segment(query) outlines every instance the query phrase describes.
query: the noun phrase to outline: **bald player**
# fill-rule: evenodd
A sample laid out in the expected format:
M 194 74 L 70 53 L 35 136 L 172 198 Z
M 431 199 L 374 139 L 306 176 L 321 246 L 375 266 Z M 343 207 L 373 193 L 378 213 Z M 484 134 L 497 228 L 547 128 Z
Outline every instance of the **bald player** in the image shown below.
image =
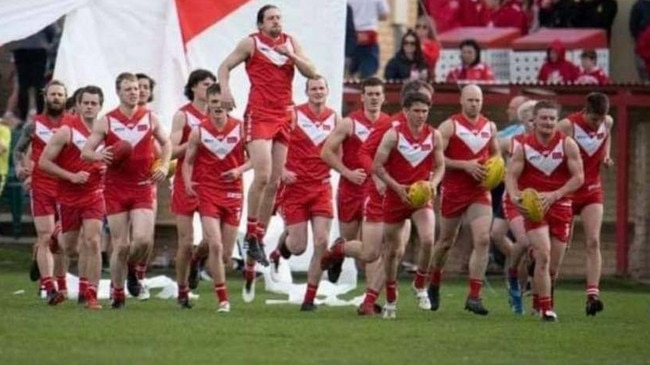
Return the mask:
M 432 310 L 438 310 L 440 302 L 439 293 L 443 269 L 449 250 L 453 243 L 463 216 L 468 220 L 471 229 L 473 248 L 469 265 L 469 292 L 464 309 L 479 315 L 487 315 L 488 311 L 483 305 L 480 293 L 488 262 L 492 210 L 490 192 L 481 187 L 481 182 L 485 175 L 483 164 L 489 157 L 501 155 L 496 134 L 496 126 L 481 114 L 483 99 L 482 90 L 477 85 L 467 85 L 462 89 L 460 101 L 462 111 L 442 123 L 438 129 L 442 136 L 446 170 L 441 186 L 441 207 L 440 238 L 434 248 L 430 285 L 428 292 Z

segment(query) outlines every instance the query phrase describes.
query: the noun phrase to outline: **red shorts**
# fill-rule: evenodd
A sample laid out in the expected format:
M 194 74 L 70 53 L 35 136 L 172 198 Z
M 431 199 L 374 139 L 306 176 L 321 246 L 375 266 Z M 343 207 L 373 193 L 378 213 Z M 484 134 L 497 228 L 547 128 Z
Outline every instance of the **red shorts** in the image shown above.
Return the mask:
M 194 213 L 198 211 L 199 203 L 198 197 L 194 196 L 190 196 L 186 194 L 184 183 L 175 179 L 172 189 L 171 198 L 171 212 L 176 215 L 187 216 L 191 217 Z
M 203 217 L 212 217 L 218 219 L 223 223 L 233 226 L 239 226 L 241 217 L 242 207 L 243 201 L 242 197 L 243 195 L 241 191 L 233 192 L 216 191 L 212 189 L 207 189 L 203 190 L 199 189 L 197 192 L 199 204 L 198 207 L 199 214 Z
M 58 204 L 56 200 L 56 192 L 51 192 L 44 189 L 36 189 L 32 186 L 31 193 L 31 209 L 33 217 L 56 215 L 58 214 Z
M 288 146 L 290 138 L 292 120 L 293 118 L 293 106 L 287 108 L 286 115 L 275 113 L 271 114 L 258 109 L 252 110 L 247 110 L 244 122 L 246 138 L 246 142 L 250 142 L 254 140 L 270 140 L 281 143 Z
M 473 191 L 452 191 L 454 192 L 446 191 L 443 186 L 440 193 L 441 215 L 445 218 L 455 218 L 461 216 L 473 204 L 487 205 L 491 208 L 491 195 L 489 191 L 482 190 L 478 188 Z
M 521 214 L 517 208 L 514 203 L 513 204 L 508 193 L 506 193 L 503 197 L 503 205 L 504 213 L 506 220 L 510 222 L 511 221 L 519 217 L 521 217 Z
M 330 183 L 327 181 L 322 183 L 312 183 L 310 184 L 300 183 L 285 185 L 282 200 L 281 213 L 286 226 L 308 221 L 313 217 L 333 218 L 332 188 Z
M 591 189 L 593 190 L 585 189 L 581 189 L 575 193 L 572 198 L 572 211 L 574 216 L 580 215 L 583 209 L 587 206 L 593 204 L 603 204 L 604 199 L 603 196 L 603 192 L 602 188 Z
M 104 191 L 104 197 L 107 215 L 110 215 L 127 212 L 137 209 L 146 209 L 153 210 L 153 201 L 152 185 L 147 184 L 131 190 L 112 186 L 107 186 Z
M 422 209 L 427 209 L 434 210 L 431 201 L 430 201 L 423 207 L 417 209 L 401 201 L 397 195 L 391 191 L 387 193 L 384 202 L 384 207 L 383 209 L 384 213 L 383 220 L 385 224 L 392 224 L 401 223 L 408 219 L 416 212 Z
M 364 220 L 371 223 L 380 223 L 384 221 L 384 195 L 382 195 L 378 192 L 374 183 L 368 185 L 367 191 L 367 195 L 364 202 Z
M 363 219 L 364 211 L 364 203 L 366 199 L 364 195 L 364 186 L 358 186 L 357 189 L 339 186 L 337 196 L 337 203 L 338 221 L 345 223 L 349 223 L 355 221 L 360 221 Z
M 565 244 L 568 241 L 572 218 L 572 212 L 571 201 L 567 199 L 564 199 L 553 204 L 546 214 L 544 218 L 541 222 L 533 222 L 526 219 L 524 221 L 525 228 L 527 232 L 541 227 L 548 226 L 551 237 L 554 237 Z
M 61 213 L 61 218 L 62 234 L 71 231 L 79 231 L 82 226 L 83 221 L 86 220 L 95 219 L 102 222 L 106 214 L 105 204 L 103 196 L 99 195 L 94 201 L 82 205 L 76 206 L 66 205 L 62 204 L 60 209 Z

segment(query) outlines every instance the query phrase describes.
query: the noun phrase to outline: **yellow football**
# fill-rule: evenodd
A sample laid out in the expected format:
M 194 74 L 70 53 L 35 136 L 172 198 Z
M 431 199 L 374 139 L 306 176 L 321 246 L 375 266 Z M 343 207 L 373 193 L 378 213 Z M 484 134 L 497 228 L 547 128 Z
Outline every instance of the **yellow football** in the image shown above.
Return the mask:
M 432 199 L 433 195 L 428 181 L 421 180 L 414 183 L 410 185 L 408 191 L 408 195 L 409 201 L 412 207 L 416 208 L 420 208 L 424 206 Z
M 170 160 L 168 168 L 168 172 L 166 178 L 169 179 L 174 176 L 177 166 L 177 160 Z M 153 174 L 160 167 L 161 161 L 160 159 L 156 159 L 153 163 L 151 169 L 151 173 Z
M 531 221 L 536 222 L 541 222 L 544 217 L 544 212 L 542 207 L 541 198 L 539 194 L 536 190 L 531 188 L 527 188 L 521 192 L 521 203 L 528 213 L 528 217 Z
M 500 156 L 493 156 L 487 160 L 484 164 L 485 170 L 485 177 L 482 182 L 482 186 L 487 190 L 491 190 L 495 188 L 504 180 L 505 174 L 505 163 L 504 159 Z

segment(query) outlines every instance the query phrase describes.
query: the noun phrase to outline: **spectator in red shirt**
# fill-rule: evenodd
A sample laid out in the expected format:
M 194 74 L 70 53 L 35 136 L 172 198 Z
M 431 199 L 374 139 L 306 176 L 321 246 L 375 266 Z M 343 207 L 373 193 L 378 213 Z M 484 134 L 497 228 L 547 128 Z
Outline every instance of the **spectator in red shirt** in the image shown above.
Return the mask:
M 420 41 L 423 56 L 428 68 L 429 77 L 433 79 L 434 77 L 435 67 L 440 55 L 441 46 L 437 38 L 437 34 L 435 24 L 432 19 L 426 15 L 422 15 L 417 20 L 415 27 L 415 31 Z
M 542 66 L 538 75 L 538 81 L 549 83 L 571 83 L 576 81 L 579 71 L 578 67 L 569 61 L 566 60 L 566 49 L 563 43 L 559 40 L 555 40 L 551 44 L 547 51 L 547 61 Z
M 511 27 L 519 29 L 521 34 L 524 35 L 528 34 L 529 25 L 527 16 L 518 0 L 486 0 L 486 4 L 488 9 L 488 17 L 487 26 L 500 28 Z
M 607 75 L 603 69 L 597 65 L 597 55 L 596 51 L 592 50 L 585 50 L 581 55 L 581 64 L 580 73 L 576 81 L 577 84 L 592 84 L 601 85 L 609 83 L 610 81 Z
M 460 47 L 461 59 L 461 65 L 450 71 L 447 77 L 447 82 L 464 81 L 494 81 L 494 75 L 492 69 L 487 65 L 481 62 L 480 57 L 481 49 L 477 42 L 472 39 L 461 41 Z

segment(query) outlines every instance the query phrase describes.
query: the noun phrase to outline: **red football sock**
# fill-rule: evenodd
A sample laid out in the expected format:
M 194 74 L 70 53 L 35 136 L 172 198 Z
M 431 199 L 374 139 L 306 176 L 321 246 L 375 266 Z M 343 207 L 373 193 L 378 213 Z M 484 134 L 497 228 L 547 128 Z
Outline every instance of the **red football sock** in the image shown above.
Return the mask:
M 426 278 L 429 274 L 426 272 L 422 271 L 418 268 L 416 271 L 415 277 L 413 283 L 414 287 L 419 290 L 420 290 L 424 289 L 425 285 Z
M 257 218 L 249 217 L 247 219 L 247 224 L 246 235 L 255 235 L 257 231 L 258 222 Z
M 551 297 L 548 296 L 544 296 L 539 298 L 539 308 L 542 312 L 550 310 L 552 310 L 552 304 Z
M 218 283 L 214 285 L 214 290 L 218 298 L 219 302 L 219 303 L 226 302 L 228 301 L 228 297 L 227 288 L 225 283 Z
M 96 300 L 97 298 L 97 288 L 95 285 L 91 284 L 89 284 L 86 290 L 84 296 L 85 294 L 86 299 L 93 300 L 93 299 Z
M 255 260 L 247 259 L 245 263 L 244 276 L 245 280 L 250 281 L 255 279 L 255 268 L 256 264 Z
M 439 287 L 441 283 L 442 277 L 442 270 L 440 269 L 433 269 L 431 273 L 431 277 L 430 278 L 431 284 Z
M 537 310 L 536 311 L 540 310 L 539 297 L 539 295 L 537 294 L 533 294 L 532 297 L 532 304 L 533 310 Z
M 147 268 L 147 264 L 144 262 L 139 262 L 135 267 L 136 276 L 138 280 L 144 280 L 146 274 Z
M 477 299 L 480 298 L 480 293 L 483 282 L 483 280 L 470 278 L 469 281 L 469 290 L 470 288 L 469 294 L 469 298 L 473 299 Z
M 308 283 L 304 298 L 303 303 L 308 303 L 313 304 L 317 292 L 318 286 L 317 284 L 310 284 Z
M 179 285 L 178 288 L 178 299 L 187 299 L 189 294 L 189 287 L 186 285 Z
M 87 279 L 88 278 L 82 277 L 79 278 L 79 282 L 78 293 L 79 297 L 85 296 L 89 286 L 89 283 Z
M 263 239 L 265 235 L 266 229 L 266 225 L 263 223 L 258 221 L 255 233 L 258 240 L 261 244 L 263 243 Z
M 586 293 L 588 297 L 592 297 L 595 298 L 599 297 L 599 288 L 597 284 L 596 285 L 592 284 L 588 284 L 587 287 Z
M 373 289 L 367 288 L 365 293 L 365 297 L 363 303 L 363 305 L 374 305 L 379 295 L 379 293 Z
M 67 287 L 66 276 L 64 275 L 62 276 L 56 276 L 56 279 L 58 291 L 67 291 Z
M 44 287 L 44 288 L 46 292 L 50 292 L 56 290 L 56 289 L 54 285 L 54 281 L 52 277 L 48 276 L 46 277 L 41 277 L 40 282 L 41 280 L 41 286 Z
M 518 270 L 515 268 L 509 268 L 508 271 L 508 278 L 512 279 L 517 278 L 518 278 Z
M 114 287 L 113 290 L 113 299 L 117 301 L 124 301 L 125 299 L 125 293 L 124 288 L 118 288 Z
M 345 257 L 345 244 L 343 243 L 339 244 L 336 244 L 332 246 L 332 253 L 335 258 L 341 259 Z
M 390 281 L 386 281 L 386 299 L 388 303 L 394 303 L 397 299 L 397 287 L 396 282 L 397 281 L 394 280 Z

